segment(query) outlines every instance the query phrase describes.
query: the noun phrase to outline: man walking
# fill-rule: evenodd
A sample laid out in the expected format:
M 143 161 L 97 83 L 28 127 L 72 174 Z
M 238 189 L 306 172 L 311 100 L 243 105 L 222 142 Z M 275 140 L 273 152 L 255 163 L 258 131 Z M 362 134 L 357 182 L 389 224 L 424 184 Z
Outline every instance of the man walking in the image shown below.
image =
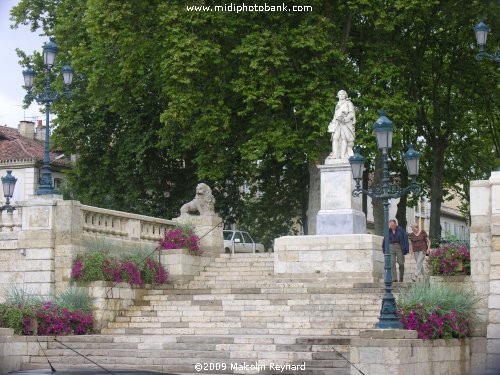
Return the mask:
M 403 283 L 404 273 L 404 263 L 405 259 L 404 256 L 408 254 L 409 248 L 409 243 L 408 236 L 406 232 L 402 227 L 397 224 L 396 220 L 392 219 L 389 222 L 389 238 L 391 258 L 391 270 L 393 282 L 397 282 L 398 280 L 396 269 L 396 263 L 398 263 L 399 269 L 399 281 Z

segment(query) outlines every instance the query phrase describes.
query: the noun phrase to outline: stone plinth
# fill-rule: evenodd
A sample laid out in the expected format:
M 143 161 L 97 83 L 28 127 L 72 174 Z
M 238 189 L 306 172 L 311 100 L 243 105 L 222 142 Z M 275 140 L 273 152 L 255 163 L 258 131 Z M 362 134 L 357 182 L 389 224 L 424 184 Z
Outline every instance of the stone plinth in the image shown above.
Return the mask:
M 362 211 L 362 197 L 352 197 L 352 192 L 355 187 L 355 183 L 353 179 L 350 165 L 348 160 L 327 158 L 324 165 L 319 166 L 321 183 L 321 203 L 320 210 L 317 215 L 317 235 L 332 234 L 362 234 L 366 233 L 366 219 L 365 215 Z
M 425 341 L 417 338 L 417 331 L 393 330 L 388 330 L 371 330 L 361 333 L 359 338 L 352 339 L 350 348 L 351 374 L 359 374 L 358 368 L 365 374 L 376 375 L 446 375 L 450 374 L 459 375 L 466 375 L 470 373 L 470 339 L 430 340 Z
M 289 236 L 276 239 L 274 249 L 274 270 L 276 274 L 313 274 L 328 275 L 328 277 L 349 282 L 377 282 L 383 277 L 383 262 L 382 237 L 369 234 L 355 234 L 353 235 L 326 235 L 304 236 Z
M 194 276 L 200 272 L 202 268 L 210 263 L 210 258 L 202 256 L 194 255 L 190 254 L 188 250 L 184 249 L 161 249 L 161 263 L 166 268 L 169 273 L 169 281 L 178 282 L 186 282 L 194 278 Z
M 179 217 L 172 220 L 181 224 L 193 226 L 195 232 L 200 238 L 200 246 L 204 252 L 204 255 L 209 256 L 214 256 L 224 252 L 223 237 L 223 222 L 221 218 L 217 216 L 206 216 L 182 215 Z

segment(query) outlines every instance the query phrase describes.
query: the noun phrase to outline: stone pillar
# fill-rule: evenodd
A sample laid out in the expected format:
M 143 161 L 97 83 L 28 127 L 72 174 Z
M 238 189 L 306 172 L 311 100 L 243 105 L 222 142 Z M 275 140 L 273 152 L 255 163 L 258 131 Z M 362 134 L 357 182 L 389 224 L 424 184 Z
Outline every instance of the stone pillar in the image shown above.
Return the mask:
M 470 204 L 471 220 L 470 240 L 471 250 L 471 277 L 478 295 L 482 298 L 478 305 L 478 322 L 472 341 L 472 361 L 471 368 L 473 374 L 481 374 L 488 369 L 497 374 L 500 369 L 500 171 L 493 171 L 489 180 L 472 181 L 470 191 L 471 200 Z
M 69 287 L 72 263 L 81 246 L 82 223 L 81 206 L 80 202 L 71 200 L 59 200 L 55 208 L 54 233 L 54 242 L 55 264 L 54 270 L 55 284 L 56 293 L 62 291 Z
M 488 316 L 487 297 L 489 293 L 490 264 L 491 242 L 490 217 L 491 219 L 491 190 L 488 180 L 484 181 L 472 181 L 470 184 L 470 206 L 471 222 L 470 233 L 471 267 L 471 279 L 475 287 L 477 293 L 482 297 L 482 301 L 478 304 L 478 323 L 474 332 L 474 336 L 485 336 L 488 322 Z
M 500 171 L 493 171 L 489 180 L 491 203 L 490 231 L 491 235 L 490 274 L 488 306 L 489 313 L 488 317 L 487 338 L 487 368 L 490 370 L 496 370 L 495 373 L 499 373 L 500 369 Z
M 324 165 L 319 166 L 321 177 L 321 208 L 317 215 L 317 234 L 322 235 L 345 234 L 362 234 L 366 233 L 366 219 L 365 215 L 362 211 L 362 197 L 352 197 L 352 191 L 355 187 L 355 183 L 353 179 L 350 165 L 348 160 L 327 158 Z
M 55 276 L 54 272 L 55 266 L 55 255 L 54 251 L 55 237 L 54 229 L 56 220 L 56 206 L 58 202 L 63 200 L 61 196 L 46 195 L 48 196 L 33 196 L 23 204 L 22 230 L 19 234 L 18 241 L 20 250 L 25 254 L 24 260 L 18 265 L 24 272 L 24 277 L 23 284 L 31 291 L 46 296 L 52 294 L 55 289 Z
M 221 218 L 215 215 L 213 216 L 208 216 L 182 215 L 179 217 L 172 220 L 180 224 L 189 225 L 193 227 L 197 235 L 201 238 L 200 245 L 201 249 L 204 251 L 204 255 L 211 256 L 216 256 L 216 255 L 224 252 L 223 235 L 223 223 Z

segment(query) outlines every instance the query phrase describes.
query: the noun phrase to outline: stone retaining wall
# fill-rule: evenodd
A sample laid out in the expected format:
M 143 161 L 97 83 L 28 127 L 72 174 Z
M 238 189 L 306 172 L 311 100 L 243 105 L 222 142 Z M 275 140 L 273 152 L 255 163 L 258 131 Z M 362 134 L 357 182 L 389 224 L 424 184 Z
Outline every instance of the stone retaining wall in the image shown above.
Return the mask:
M 160 260 L 162 264 L 169 273 L 169 280 L 175 282 L 187 282 L 192 279 L 201 271 L 203 267 L 207 266 L 213 259 L 208 256 L 203 256 L 191 255 L 188 250 L 184 249 L 161 250 Z
M 444 283 L 448 284 L 452 286 L 462 287 L 466 287 L 471 285 L 471 277 L 468 275 L 454 275 L 452 276 L 430 276 L 429 278 L 430 284 L 435 284 Z
M 360 282 L 368 282 L 379 281 L 383 276 L 383 264 L 382 237 L 369 234 L 355 234 L 353 235 L 327 235 L 287 236 L 276 239 L 274 249 L 274 273 L 279 274 L 318 274 L 327 275 L 332 278 L 345 279 L 355 279 Z
M 126 283 L 120 283 L 116 284 L 112 282 L 102 281 L 96 281 L 81 285 L 77 285 L 87 289 L 94 301 L 93 315 L 94 319 L 94 328 L 97 332 L 106 327 L 108 322 L 114 321 L 115 317 L 120 315 L 120 312 L 131 306 L 136 302 L 142 300 L 142 298 L 152 286 L 150 285 L 144 285 L 141 287 L 136 287 Z
M 432 340 L 425 341 L 417 338 L 417 332 L 404 330 L 369 330 L 360 334 L 360 338 L 351 339 L 350 360 L 354 366 L 351 366 L 351 375 L 360 375 L 356 367 L 368 375 L 450 375 L 468 375 L 470 368 L 470 339 Z

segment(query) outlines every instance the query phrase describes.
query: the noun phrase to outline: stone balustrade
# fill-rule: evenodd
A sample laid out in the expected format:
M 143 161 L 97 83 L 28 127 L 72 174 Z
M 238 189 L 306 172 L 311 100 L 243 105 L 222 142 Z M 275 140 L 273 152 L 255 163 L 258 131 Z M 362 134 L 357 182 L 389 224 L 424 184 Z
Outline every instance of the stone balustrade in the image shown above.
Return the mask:
M 148 241 L 159 241 L 165 232 L 177 225 L 174 221 L 111 210 L 85 205 L 81 205 L 81 213 L 82 231 L 86 234 L 105 236 L 110 236 L 114 238 L 137 239 Z

